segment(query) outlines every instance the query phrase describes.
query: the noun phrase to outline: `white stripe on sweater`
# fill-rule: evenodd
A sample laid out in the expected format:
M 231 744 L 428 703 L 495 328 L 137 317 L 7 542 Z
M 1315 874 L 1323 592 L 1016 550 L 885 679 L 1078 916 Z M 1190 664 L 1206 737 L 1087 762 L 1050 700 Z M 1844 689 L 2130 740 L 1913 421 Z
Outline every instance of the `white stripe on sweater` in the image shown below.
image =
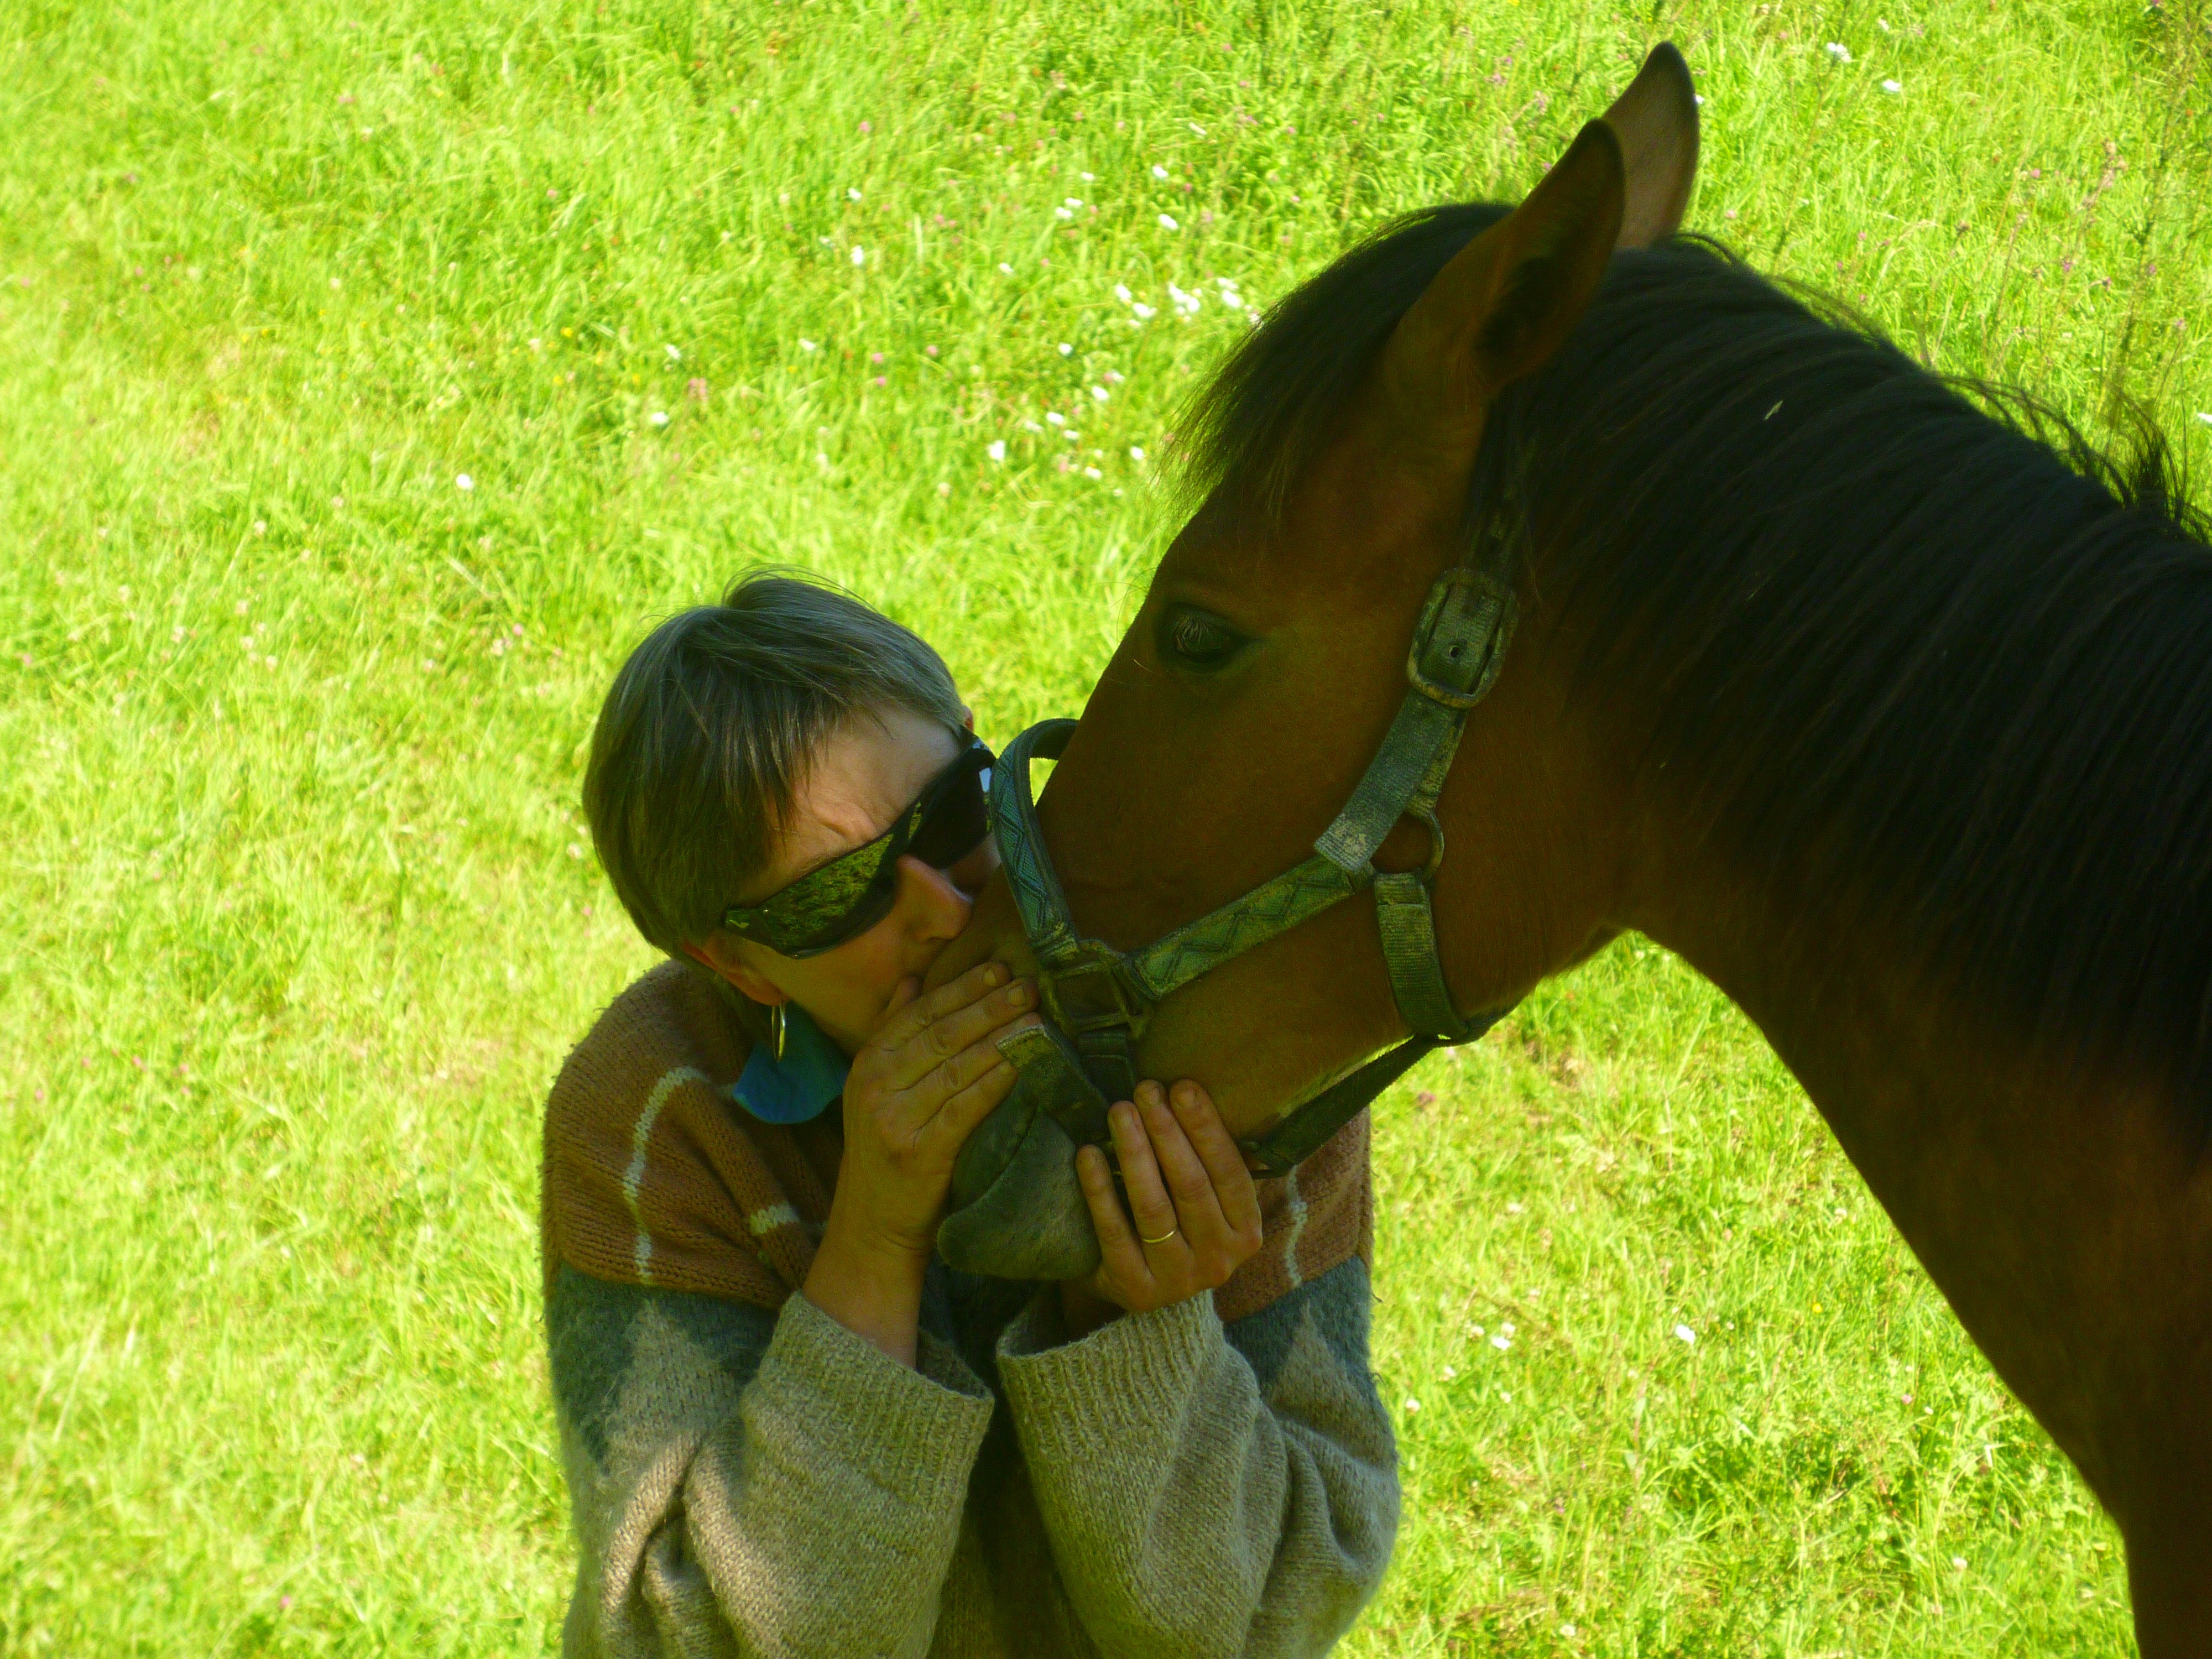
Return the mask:
M 794 1209 L 787 1202 L 780 1202 L 753 1212 L 748 1218 L 750 1229 L 756 1237 L 763 1237 L 781 1226 L 799 1224 L 799 1218 Z
M 633 1129 L 633 1155 L 623 1178 L 623 1194 L 637 1234 L 634 1258 L 638 1282 L 649 1286 L 653 1281 L 648 1269 L 653 1245 L 640 1210 L 640 1193 L 647 1166 L 648 1141 L 661 1110 L 674 1091 L 687 1082 L 710 1083 L 706 1074 L 692 1067 L 680 1066 L 671 1069 L 656 1082 Z
M 1297 1169 L 1294 1168 L 1285 1177 L 1287 1200 L 1291 1210 L 1291 1222 L 1283 1246 L 1287 1288 L 1296 1290 L 1303 1283 L 1297 1255 L 1303 1231 L 1309 1217 L 1309 1208 L 1299 1190 Z

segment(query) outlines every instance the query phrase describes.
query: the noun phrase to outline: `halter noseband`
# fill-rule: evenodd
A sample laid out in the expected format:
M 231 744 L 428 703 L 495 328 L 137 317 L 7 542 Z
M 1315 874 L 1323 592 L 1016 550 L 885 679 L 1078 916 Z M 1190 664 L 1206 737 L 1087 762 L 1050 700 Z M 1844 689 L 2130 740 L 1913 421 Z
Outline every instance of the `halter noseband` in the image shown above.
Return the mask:
M 1001 1052 L 1037 1089 L 1039 1101 L 1077 1145 L 1107 1141 L 1109 1104 L 1132 1097 L 1137 1082 L 1133 1049 L 1158 1001 L 1189 981 L 1358 893 L 1371 890 L 1393 996 L 1413 1036 L 1361 1066 L 1240 1144 L 1261 1175 L 1287 1174 L 1426 1053 L 1479 1038 L 1505 1011 L 1462 1019 L 1447 990 L 1437 945 L 1431 890 L 1446 848 L 1434 811 L 1470 710 L 1492 684 L 1516 620 L 1508 545 L 1494 520 L 1478 559 L 1451 567 L 1430 588 L 1406 659 L 1409 688 L 1378 750 L 1347 802 L 1300 864 L 1133 952 L 1079 934 L 1036 823 L 1029 771 L 1033 757 L 1058 758 L 1077 722 L 1051 720 L 1027 728 L 1006 748 L 994 770 L 989 797 L 992 826 L 1023 926 L 1035 954 L 1048 1022 L 1006 1040 Z M 1421 870 L 1379 872 L 1371 859 L 1397 822 L 1408 817 L 1427 830 L 1431 854 Z

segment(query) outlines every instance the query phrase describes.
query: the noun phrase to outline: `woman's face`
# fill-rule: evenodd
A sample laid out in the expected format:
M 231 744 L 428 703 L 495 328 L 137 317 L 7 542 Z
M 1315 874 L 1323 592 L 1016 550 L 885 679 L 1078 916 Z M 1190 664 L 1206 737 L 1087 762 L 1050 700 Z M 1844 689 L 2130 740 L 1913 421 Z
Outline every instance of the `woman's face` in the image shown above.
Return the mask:
M 795 1001 L 847 1052 L 855 1051 L 875 1026 L 902 980 L 923 975 L 944 946 L 966 927 L 975 895 L 998 865 L 995 845 L 988 838 L 960 863 L 941 871 L 909 854 L 900 860 L 896 898 L 890 913 L 867 932 L 818 956 L 799 959 L 782 957 L 760 943 L 725 936 L 687 950 L 747 995 L 763 1004 Z M 774 846 L 768 866 L 736 902 L 756 904 L 808 872 L 882 835 L 961 751 L 963 744 L 943 726 L 902 709 L 848 721 L 823 742 L 797 789 L 791 821 Z

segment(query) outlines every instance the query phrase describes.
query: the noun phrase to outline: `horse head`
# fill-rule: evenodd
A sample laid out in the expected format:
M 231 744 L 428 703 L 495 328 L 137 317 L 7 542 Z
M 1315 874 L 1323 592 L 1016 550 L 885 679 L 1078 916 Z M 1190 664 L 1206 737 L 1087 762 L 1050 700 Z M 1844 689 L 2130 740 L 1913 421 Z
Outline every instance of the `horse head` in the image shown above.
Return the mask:
M 1585 312 L 1617 250 L 1648 246 L 1677 228 L 1694 178 L 1697 106 L 1680 54 L 1662 45 L 1603 118 L 1589 123 L 1517 208 L 1469 209 L 1438 223 L 1441 264 L 1416 292 L 1366 295 L 1360 316 L 1315 316 L 1311 288 L 1292 296 L 1226 369 L 1211 403 L 1219 473 L 1163 556 L 1144 604 L 1105 669 L 1036 810 L 1073 927 L 1117 951 L 1133 951 L 1297 866 L 1360 781 L 1407 695 L 1408 637 L 1438 576 L 1466 559 L 1470 527 L 1499 506 L 1470 495 L 1488 410 L 1502 391 L 1546 364 Z M 1431 871 L 1445 995 L 1462 1015 L 1502 1008 L 1610 935 L 1612 878 L 1626 855 L 1614 813 L 1595 810 L 1602 778 L 1565 758 L 1589 750 L 1554 740 L 1572 714 L 1551 678 L 1530 666 L 1544 652 L 1541 625 L 1522 631 L 1466 725 L 1430 822 L 1378 826 L 1370 872 Z M 1174 988 L 1146 1013 L 1130 1057 L 1139 1076 L 1200 1079 L 1237 1133 L 1257 1133 L 1407 1032 L 1371 905 L 1334 904 Z M 1072 1276 L 1096 1257 L 1066 1135 L 1018 1093 L 975 1138 L 943 1243 L 957 1265 L 1028 1276 Z M 939 981 L 988 956 L 1037 969 L 1013 893 L 1000 878 L 934 973 Z M 1310 334 L 1334 367 L 1278 398 L 1266 383 L 1285 332 Z

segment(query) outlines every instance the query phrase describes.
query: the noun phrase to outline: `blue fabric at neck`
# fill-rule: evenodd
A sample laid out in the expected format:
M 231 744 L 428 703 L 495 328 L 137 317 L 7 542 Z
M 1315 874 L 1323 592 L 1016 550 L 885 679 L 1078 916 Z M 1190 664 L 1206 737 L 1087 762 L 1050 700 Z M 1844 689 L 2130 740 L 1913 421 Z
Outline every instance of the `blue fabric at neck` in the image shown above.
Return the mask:
M 738 1103 L 757 1120 L 774 1124 L 793 1124 L 812 1120 L 842 1093 L 850 1064 L 849 1059 L 795 1003 L 786 1004 L 785 1056 L 778 1062 L 765 1042 L 755 1047 L 730 1094 Z

